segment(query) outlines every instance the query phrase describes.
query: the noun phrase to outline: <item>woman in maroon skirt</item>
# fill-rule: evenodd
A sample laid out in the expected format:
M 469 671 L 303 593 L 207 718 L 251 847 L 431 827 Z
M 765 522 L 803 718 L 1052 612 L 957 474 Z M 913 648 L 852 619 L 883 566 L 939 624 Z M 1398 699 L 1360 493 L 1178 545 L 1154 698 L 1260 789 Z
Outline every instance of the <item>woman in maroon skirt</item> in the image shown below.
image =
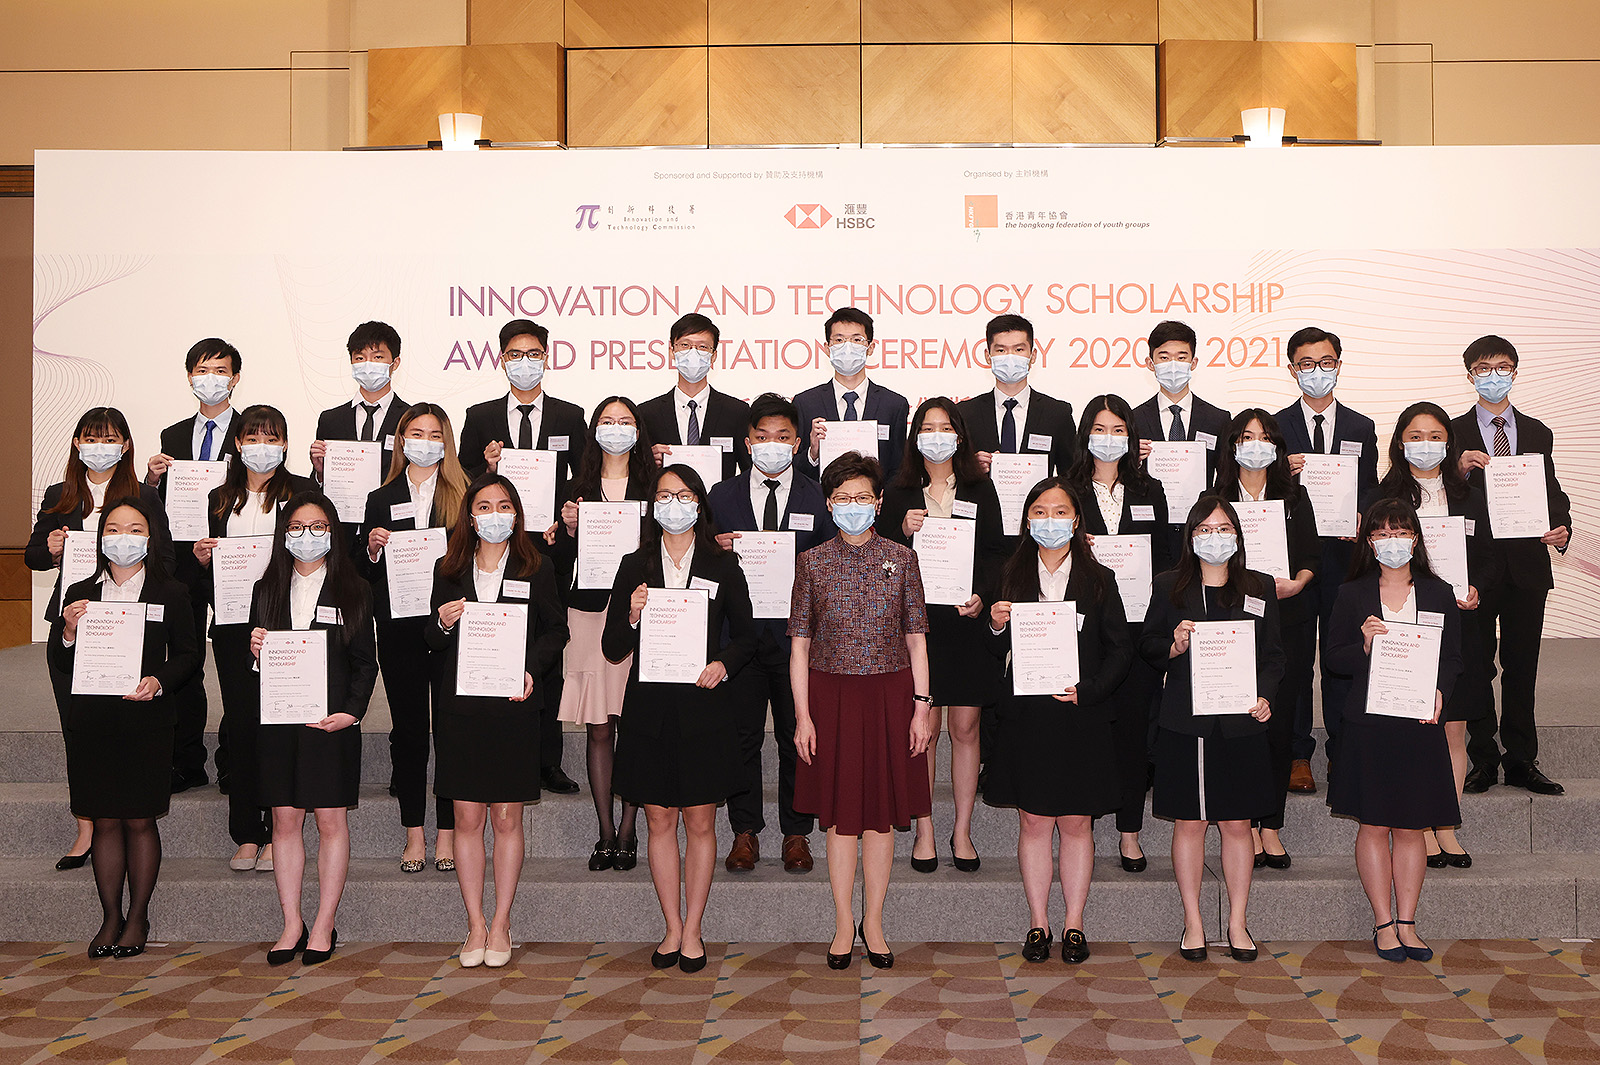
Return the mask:
M 851 453 L 832 461 L 823 474 L 822 487 L 840 535 L 798 556 L 788 633 L 791 638 L 791 680 L 795 698 L 797 751 L 802 762 L 796 773 L 795 810 L 816 815 L 827 832 L 830 879 L 836 908 L 836 930 L 827 956 L 830 968 L 845 969 L 852 960 L 855 935 L 860 934 L 873 967 L 888 968 L 894 963 L 882 930 L 882 912 L 893 860 L 895 829 L 908 830 L 914 819 L 932 813 L 926 754 L 932 730 L 926 638 L 928 624 L 916 552 L 873 534 L 882 488 L 882 471 L 877 461 Z M 852 912 L 857 858 L 863 865 L 863 918 L 858 926 Z

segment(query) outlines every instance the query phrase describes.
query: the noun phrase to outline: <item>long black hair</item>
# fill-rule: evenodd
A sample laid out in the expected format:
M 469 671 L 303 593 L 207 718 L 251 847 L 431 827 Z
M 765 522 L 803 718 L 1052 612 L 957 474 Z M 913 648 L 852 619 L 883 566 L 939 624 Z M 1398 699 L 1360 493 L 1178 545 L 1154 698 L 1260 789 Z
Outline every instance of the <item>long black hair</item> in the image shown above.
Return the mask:
M 251 434 L 264 433 L 278 437 L 283 443 L 285 460 L 273 471 L 263 488 L 262 504 L 264 512 L 287 501 L 293 493 L 287 463 L 288 431 L 285 416 L 273 406 L 259 404 L 248 407 L 233 420 L 230 435 L 233 457 L 222 485 L 214 491 L 211 514 L 219 519 L 230 513 L 241 514 L 248 500 L 248 478 L 251 472 L 241 459 L 245 438 Z
M 1093 479 L 1096 459 L 1088 448 L 1093 426 L 1098 415 L 1103 412 L 1110 413 L 1124 423 L 1129 443 L 1129 450 L 1117 463 L 1117 481 L 1125 486 L 1146 489 L 1152 480 L 1144 468 L 1140 459 L 1141 437 L 1130 406 L 1121 396 L 1113 394 L 1096 395 L 1086 406 L 1080 420 L 1077 436 L 1077 453 L 1066 475 L 1068 480 L 1087 491 Z
M 1219 508 L 1234 526 L 1239 548 L 1226 564 L 1227 580 L 1225 585 L 1215 590 L 1217 603 L 1235 609 L 1243 604 L 1245 596 L 1275 595 L 1275 591 L 1263 587 L 1260 579 L 1246 567 L 1245 546 L 1241 523 L 1231 502 L 1214 490 L 1200 496 L 1186 518 L 1179 557 L 1173 569 L 1177 574 L 1171 594 L 1172 603 L 1181 606 L 1188 587 L 1201 579 L 1201 563 L 1193 548 L 1194 530 Z
M 85 434 L 104 436 L 115 434 L 124 441 L 124 453 L 112 470 L 106 485 L 106 498 L 136 496 L 140 494 L 140 478 L 135 467 L 134 442 L 126 419 L 118 409 L 113 407 L 93 407 L 81 415 L 74 432 L 64 473 L 60 498 L 49 513 L 86 516 L 92 501 L 88 478 L 88 471 L 79 454 L 77 444 Z
M 1347 580 L 1356 580 L 1380 569 L 1370 538 L 1373 532 L 1386 527 L 1408 531 L 1414 534 L 1415 544 L 1410 564 L 1413 584 L 1418 576 L 1435 577 L 1424 541 L 1417 509 L 1403 499 L 1388 497 L 1374 502 L 1363 515 Z
M 498 486 L 505 490 L 515 509 L 515 521 L 512 534 L 507 542 L 508 554 L 505 576 L 512 579 L 525 579 L 539 570 L 543 557 L 535 547 L 525 527 L 525 513 L 519 492 L 509 478 L 487 471 L 475 480 L 467 489 L 445 553 L 439 564 L 440 573 L 452 579 L 460 580 L 472 565 L 480 539 L 472 510 L 478 494 L 488 487 Z
M 136 490 L 133 494 L 114 499 L 107 499 L 100 513 L 97 531 L 97 559 L 94 580 L 110 573 L 110 563 L 104 552 L 103 546 L 107 516 L 114 510 L 124 506 L 135 510 L 144 518 L 151 545 L 144 560 L 147 585 L 168 580 L 171 576 L 159 552 L 154 550 L 157 529 L 161 522 L 158 512 Z
M 1445 430 L 1447 451 L 1439 469 L 1447 498 L 1458 502 L 1468 496 L 1470 489 L 1459 469 L 1459 451 L 1455 432 L 1448 414 L 1436 403 L 1421 401 L 1408 406 L 1398 417 L 1388 446 L 1389 469 L 1379 486 L 1379 497 L 1407 500 L 1413 508 L 1420 507 L 1422 500 L 1422 487 L 1411 472 L 1410 465 L 1404 454 L 1404 434 L 1416 418 L 1427 415 L 1438 421 Z
M 568 490 L 568 498 L 595 501 L 601 499 L 601 477 L 605 453 L 597 442 L 595 432 L 603 412 L 614 403 L 622 403 L 633 417 L 638 434 L 637 440 L 628 457 L 629 481 L 642 484 L 650 483 L 655 473 L 652 451 L 652 444 L 636 404 L 627 397 L 615 395 L 603 399 L 595 408 L 590 418 L 576 470 Z
M 296 559 L 287 549 L 287 527 L 298 508 L 309 505 L 320 508 L 329 520 L 331 549 L 322 561 L 327 569 L 323 592 L 331 591 L 333 600 L 343 619 L 342 631 L 347 644 L 353 631 L 371 622 L 371 603 L 369 586 L 357 571 L 351 555 L 341 547 L 347 543 L 336 506 L 323 492 L 312 489 L 294 494 L 279 512 L 271 555 L 264 574 L 256 586 L 261 620 L 266 629 L 291 629 L 290 587 Z
M 927 487 L 930 483 L 925 460 L 918 449 L 916 443 L 922 422 L 930 410 L 939 409 L 946 413 L 957 436 L 957 447 L 952 459 L 952 469 L 958 485 L 967 485 L 983 480 L 985 476 L 974 454 L 964 419 L 953 400 L 943 396 L 936 396 L 923 401 L 918 407 L 911 419 L 902 463 L 896 475 L 895 486 L 899 488 L 918 489 Z
M 1073 535 L 1068 547 L 1074 572 L 1086 575 L 1090 581 L 1093 602 L 1103 601 L 1105 590 L 1104 574 L 1093 557 L 1084 528 L 1083 516 L 1085 494 L 1065 477 L 1053 476 L 1040 481 L 1030 489 L 1024 500 L 1022 533 L 1013 554 L 1004 563 L 1001 574 L 1001 598 L 1013 602 L 1038 602 L 1040 594 L 1038 571 L 1039 546 L 1028 533 L 1028 511 L 1041 496 L 1050 490 L 1060 490 L 1066 495 L 1073 508 L 1075 517 Z
M 1217 472 L 1214 491 L 1226 497 L 1236 497 L 1242 494 L 1240 483 L 1241 471 L 1234 450 L 1251 421 L 1259 422 L 1266 437 L 1276 448 L 1276 458 L 1266 469 L 1266 483 L 1265 498 L 1288 500 L 1296 497 L 1298 484 L 1290 471 L 1287 444 L 1275 417 L 1264 409 L 1248 408 L 1233 416 L 1217 449 Z
M 693 531 L 695 556 L 707 558 L 718 557 L 728 552 L 717 543 L 716 536 L 717 529 L 711 515 L 703 480 L 693 468 L 685 464 L 670 464 L 661 469 L 651 480 L 648 495 L 652 509 L 661 480 L 668 474 L 674 475 L 695 495 L 697 502 L 697 513 Z M 654 577 L 663 577 L 660 546 L 664 530 L 651 514 L 650 520 L 645 521 L 641 536 L 640 550 L 644 552 L 647 572 Z

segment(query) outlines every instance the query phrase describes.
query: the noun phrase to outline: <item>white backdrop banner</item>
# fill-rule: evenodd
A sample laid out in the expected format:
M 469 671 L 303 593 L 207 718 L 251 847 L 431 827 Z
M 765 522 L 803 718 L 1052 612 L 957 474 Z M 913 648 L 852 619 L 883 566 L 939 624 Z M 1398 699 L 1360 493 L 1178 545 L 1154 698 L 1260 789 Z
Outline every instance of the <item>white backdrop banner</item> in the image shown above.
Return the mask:
M 834 307 L 856 304 L 877 319 L 872 378 L 912 398 L 987 390 L 983 325 L 997 313 L 1019 313 L 1034 321 L 1041 353 L 1034 385 L 1075 404 L 1110 390 L 1136 403 L 1153 392 L 1143 338 L 1160 318 L 1185 319 L 1202 337 L 1195 392 L 1225 407 L 1281 408 L 1296 396 L 1282 346 L 1294 329 L 1314 323 L 1341 335 L 1346 353 L 1338 398 L 1377 420 L 1383 445 L 1400 409 L 1423 398 L 1460 413 L 1475 401 L 1459 353 L 1477 335 L 1505 334 L 1523 355 L 1513 402 L 1553 426 L 1560 477 L 1573 498 L 1577 539 L 1558 565 L 1547 635 L 1599 635 L 1600 563 L 1600 388 L 1588 376 L 1600 349 L 1600 214 L 1592 203 L 1600 146 L 1308 149 L 1260 152 L 1216 149 L 982 149 L 325 153 L 38 152 L 36 181 L 33 484 L 35 504 L 62 473 L 76 417 L 89 405 L 114 404 L 128 416 L 143 464 L 162 427 L 194 411 L 181 360 L 195 339 L 220 335 L 241 349 L 244 369 L 234 406 L 271 402 L 289 418 L 292 468 L 304 472 L 316 412 L 352 397 L 345 338 L 356 324 L 376 317 L 396 326 L 404 339 L 396 390 L 410 401 L 439 401 L 457 420 L 468 404 L 506 392 L 495 336 L 510 317 L 531 317 L 552 331 L 548 390 L 589 407 L 611 393 L 644 400 L 672 387 L 665 334 L 676 317 L 695 310 L 719 322 L 724 342 L 712 383 L 744 398 L 768 390 L 791 394 L 828 376 L 821 324 Z M 50 583 L 34 583 L 40 613 Z

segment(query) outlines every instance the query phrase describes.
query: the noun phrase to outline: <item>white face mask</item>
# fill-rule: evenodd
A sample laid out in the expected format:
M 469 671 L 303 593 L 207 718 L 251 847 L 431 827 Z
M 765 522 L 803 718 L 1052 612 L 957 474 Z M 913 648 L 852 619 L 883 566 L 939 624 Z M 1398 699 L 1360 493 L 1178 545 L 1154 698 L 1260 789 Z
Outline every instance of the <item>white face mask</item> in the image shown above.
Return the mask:
M 868 350 L 867 345 L 851 341 L 832 343 L 829 348 L 830 362 L 836 374 L 842 377 L 853 377 L 864 369 Z
M 222 401 L 231 394 L 232 387 L 230 377 L 218 374 L 197 374 L 191 376 L 191 388 L 196 397 L 204 404 L 213 405 Z
M 444 441 L 416 438 L 407 438 L 403 441 L 402 450 L 407 460 L 414 465 L 425 468 L 438 464 L 445 455 Z
M 125 450 L 124 445 L 112 443 L 83 443 L 78 445 L 78 454 L 85 467 L 94 472 L 104 472 L 113 468 L 120 462 Z
M 240 449 L 241 460 L 250 471 L 260 474 L 267 474 L 276 470 L 283 462 L 285 449 L 283 445 L 269 444 L 245 444 Z
M 617 455 L 625 453 L 634 447 L 638 438 L 637 426 L 613 423 L 598 425 L 595 430 L 596 442 L 607 454 Z
M 127 567 L 135 565 L 146 558 L 149 544 L 149 536 L 137 534 L 108 534 L 100 540 L 101 550 L 109 561 L 120 566 Z
M 755 444 L 751 446 L 752 461 L 758 470 L 770 477 L 781 473 L 791 466 L 794 456 L 794 449 L 791 444 L 769 441 Z
M 698 383 L 708 375 L 712 360 L 711 353 L 695 349 L 685 349 L 675 353 L 675 364 L 680 377 L 691 383 Z
M 1239 466 L 1253 470 L 1265 469 L 1273 464 L 1277 457 L 1277 447 L 1268 440 L 1239 441 L 1235 446 L 1235 460 Z
M 525 356 L 503 363 L 507 376 L 512 386 L 521 391 L 530 391 L 541 384 L 545 368 L 545 359 Z
M 928 462 L 939 463 L 947 461 L 955 454 L 958 446 L 958 435 L 954 432 L 932 431 L 919 433 L 916 439 L 917 449 Z
M 511 537 L 515 527 L 516 517 L 514 513 L 500 512 L 496 511 L 474 515 L 474 522 L 478 535 L 483 541 L 493 544 L 503 543 Z
M 1449 444 L 1445 441 L 1435 441 L 1420 440 L 1403 442 L 1402 447 L 1405 460 L 1418 469 L 1432 471 L 1441 465 L 1447 456 Z
M 361 388 L 369 392 L 379 392 L 390 384 L 391 377 L 391 366 L 386 363 L 367 361 L 352 364 L 352 376 Z
M 1031 367 L 1028 356 L 1013 354 L 991 355 L 990 363 L 992 371 L 997 380 L 1010 385 L 1026 379 Z
M 1094 432 L 1088 436 L 1088 450 L 1096 458 L 1106 462 L 1117 462 L 1129 452 L 1129 436 Z
M 1180 393 L 1190 384 L 1193 368 L 1189 362 L 1176 360 L 1163 363 L 1155 363 L 1154 373 L 1160 387 L 1169 394 L 1176 395 Z

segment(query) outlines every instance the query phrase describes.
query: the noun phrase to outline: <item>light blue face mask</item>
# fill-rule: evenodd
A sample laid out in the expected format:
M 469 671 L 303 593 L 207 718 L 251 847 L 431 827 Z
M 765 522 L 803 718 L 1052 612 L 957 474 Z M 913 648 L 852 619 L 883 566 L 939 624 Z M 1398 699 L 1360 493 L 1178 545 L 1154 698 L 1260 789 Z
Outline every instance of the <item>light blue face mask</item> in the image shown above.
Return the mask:
M 1193 545 L 1194 553 L 1201 561 L 1214 565 L 1223 565 L 1231 559 L 1238 549 L 1238 539 L 1235 533 L 1210 533 L 1193 536 Z
M 757 469 L 769 477 L 774 477 L 788 468 L 792 463 L 795 452 L 793 445 L 779 441 L 765 441 L 753 444 L 750 449 L 753 462 Z
M 842 532 L 851 535 L 861 535 L 871 528 L 876 518 L 876 507 L 871 504 L 852 503 L 833 504 L 831 510 L 834 523 Z
M 1107 433 L 1090 433 L 1088 440 L 1088 449 L 1093 456 L 1101 461 L 1110 462 L 1117 462 L 1129 452 L 1129 438 L 1125 435 L 1120 436 Z
M 1179 394 L 1190 384 L 1193 368 L 1189 361 L 1174 361 L 1155 363 L 1154 374 L 1159 384 L 1168 394 L 1175 395 Z
M 1409 464 L 1418 469 L 1430 471 L 1440 466 L 1448 455 L 1448 444 L 1444 441 L 1405 441 L 1402 445 L 1404 457 Z
M 917 449 L 928 462 L 941 463 L 949 460 L 956 452 L 958 445 L 958 435 L 953 432 L 930 431 L 917 434 L 916 442 Z
M 992 371 L 997 380 L 1009 384 L 1014 384 L 1025 379 L 1030 371 L 1031 365 L 1028 356 L 1012 354 L 991 355 L 990 362 Z
M 513 387 L 521 391 L 530 391 L 541 384 L 545 369 L 545 360 L 526 356 L 503 363 L 508 378 Z
M 698 513 L 698 504 L 694 502 L 685 502 L 676 498 L 663 501 L 654 502 L 653 513 L 656 521 L 668 534 L 679 534 L 685 532 L 694 526 Z
M 1338 370 L 1327 370 L 1315 366 L 1312 370 L 1296 371 L 1296 378 L 1303 393 L 1308 397 L 1320 399 L 1330 394 L 1335 388 L 1338 377 Z
M 391 380 L 391 364 L 369 361 L 352 364 L 352 376 L 363 389 L 369 392 L 377 392 L 388 386 Z
M 1061 548 L 1069 543 L 1074 533 L 1075 518 L 1046 517 L 1029 519 L 1029 534 L 1041 548 Z
M 1499 403 L 1507 397 L 1512 389 L 1514 370 L 1496 370 L 1486 375 L 1472 375 L 1473 386 L 1482 399 L 1490 403 Z
M 80 443 L 78 447 L 79 458 L 88 469 L 95 472 L 104 472 L 113 468 L 120 462 L 125 450 L 124 445 L 113 443 Z
M 441 461 L 445 453 L 445 447 L 443 441 L 416 438 L 408 438 L 403 441 L 402 449 L 407 461 L 422 468 L 432 467 Z
M 258 474 L 270 474 L 283 464 L 285 450 L 284 446 L 273 444 L 246 444 L 240 447 L 241 460 L 249 470 Z
M 1410 563 L 1414 552 L 1414 541 L 1408 537 L 1389 537 L 1373 542 L 1374 554 L 1381 565 L 1388 568 L 1396 568 Z
M 318 561 L 328 555 L 331 548 L 331 531 L 318 532 L 307 530 L 297 537 L 285 534 L 286 549 L 298 560 L 306 563 Z
M 606 453 L 615 455 L 626 453 L 634 447 L 638 438 L 637 426 L 619 423 L 608 423 L 596 426 L 595 431 L 596 444 Z
M 487 543 L 496 544 L 506 542 L 515 530 L 516 514 L 496 511 L 474 515 L 474 522 L 479 538 Z
M 123 567 L 133 566 L 146 558 L 149 545 L 149 536 L 136 534 L 109 534 L 101 538 L 100 544 L 102 552 L 110 562 Z
M 846 378 L 852 377 L 865 367 L 868 349 L 867 345 L 851 341 L 843 341 L 830 344 L 829 351 L 830 363 L 836 374 Z
M 693 383 L 697 383 L 707 377 L 713 359 L 710 353 L 696 349 L 685 349 L 675 353 L 675 363 L 677 371 L 684 380 Z
M 1277 459 L 1277 447 L 1269 441 L 1252 440 L 1239 442 L 1235 446 L 1235 461 L 1242 467 L 1253 470 L 1265 469 Z

